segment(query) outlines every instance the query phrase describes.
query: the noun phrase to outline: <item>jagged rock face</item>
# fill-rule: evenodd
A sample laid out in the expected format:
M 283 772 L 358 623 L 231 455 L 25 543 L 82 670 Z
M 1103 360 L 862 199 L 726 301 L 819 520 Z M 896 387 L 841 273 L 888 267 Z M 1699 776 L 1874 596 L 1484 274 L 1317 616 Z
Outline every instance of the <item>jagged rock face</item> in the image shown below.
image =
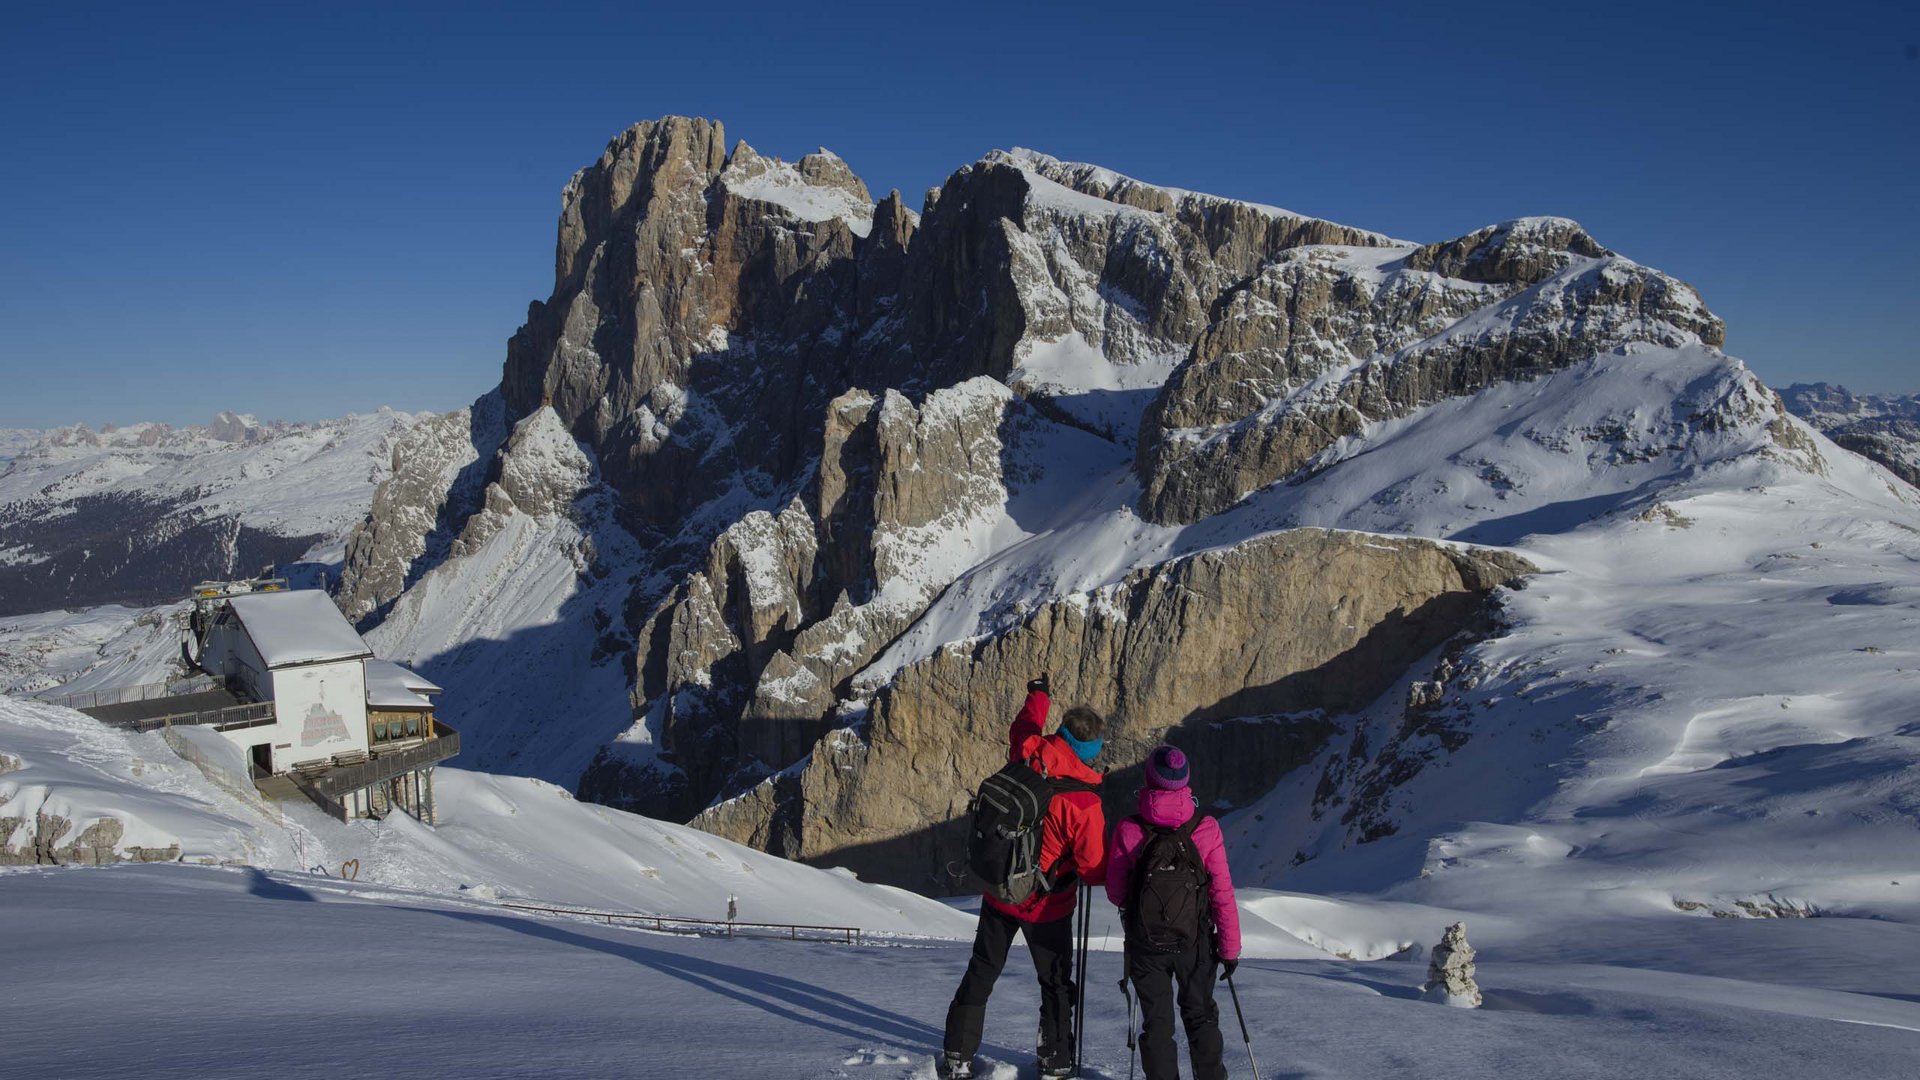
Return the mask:
M 1136 572 L 1111 589 L 1047 604 L 1011 631 L 983 642 L 949 647 L 905 669 L 874 698 L 865 720 L 822 739 L 806 765 L 696 819 L 703 828 L 813 862 L 851 867 L 865 879 L 954 891 L 948 868 L 965 860 L 957 823 L 977 782 L 1004 762 L 1006 731 L 1028 678 L 1050 671 L 1059 704 L 1085 703 L 1110 718 L 1103 760 L 1132 766 L 1157 742 L 1172 740 L 1196 755 L 1195 793 L 1202 805 L 1250 798 L 1317 752 L 1332 729 L 1321 711 L 1354 709 L 1375 697 L 1414 661 L 1476 618 L 1489 591 L 1531 569 L 1509 555 L 1319 530 L 1295 530 Z M 1138 784 L 1129 770 L 1110 778 L 1107 799 L 1120 813 Z
M 428 569 L 442 561 L 469 517 L 480 508 L 493 457 L 506 435 L 505 403 L 499 392 L 486 394 L 473 405 L 422 422 L 393 448 L 391 476 L 375 490 L 370 514 L 354 529 L 346 544 L 346 566 L 336 602 L 350 620 L 361 621 L 383 610 Z
M 1039 155 L 996 153 L 953 174 L 918 222 L 894 193 L 876 207 L 845 163 L 824 151 L 790 165 L 760 156 L 742 142 L 728 154 L 717 122 L 671 118 L 634 127 L 610 144 L 599 162 L 574 177 L 563 200 L 553 297 L 535 305 L 509 347 L 502 389 L 513 418 L 547 402 L 596 452 L 608 477 L 642 525 L 671 532 L 701 497 L 734 476 L 765 497 L 793 479 L 818 446 L 818 420 L 830 399 L 856 385 L 892 387 L 917 394 L 982 374 L 1007 381 L 1035 344 L 1077 335 L 1122 366 L 1182 354 L 1207 323 L 1215 299 L 1279 252 L 1307 243 L 1388 244 L 1384 237 L 1249 204 L 1155 188 Z
M 1903 420 L 1882 419 L 1859 422 L 1843 430 L 1827 433 L 1835 443 L 1882 465 L 1909 484 L 1920 488 L 1920 423 Z
M 1208 323 L 1215 300 L 1284 252 L 1307 245 L 1332 244 L 1371 247 L 1392 245 L 1387 237 L 1269 207 L 1145 184 L 1094 166 L 1065 162 L 1028 151 L 988 155 L 987 162 L 1010 162 L 1083 198 L 1065 197 L 1043 189 L 1029 198 L 1024 231 L 1031 238 L 1023 255 L 1067 288 L 1037 292 L 1028 310 L 1032 337 L 1050 341 L 1074 330 L 1116 359 L 1144 359 L 1147 352 L 1170 344 L 1183 350 Z M 1097 301 L 1116 292 L 1133 306 Z
M 634 127 L 610 144 L 599 162 L 576 175 L 564 195 L 552 298 L 531 306 L 527 323 L 510 342 L 502 388 L 512 414 L 519 417 L 546 401 L 595 450 L 608 477 L 643 524 L 667 531 L 705 493 L 731 473 L 759 470 L 765 488 L 792 475 L 804 454 L 801 427 L 838 388 L 856 299 L 856 239 L 871 233 L 874 211 L 863 185 L 830 154 L 810 155 L 796 166 L 761 157 L 743 142 L 728 155 L 720 123 L 671 118 Z M 898 255 L 899 239 L 887 231 L 874 243 L 877 255 Z M 902 228 L 897 212 L 888 212 L 887 229 Z
M 1139 463 L 1143 516 L 1158 522 L 1191 522 L 1223 510 L 1255 490 L 1295 474 L 1342 437 L 1442 400 L 1552 371 L 1640 341 L 1672 346 L 1723 341 L 1724 328 L 1686 285 L 1601 249 L 1575 224 L 1558 219 L 1528 219 L 1412 251 L 1394 259 L 1324 248 L 1299 251 L 1270 263 L 1244 288 L 1224 299 L 1221 311 L 1162 390 L 1143 427 Z
M 641 532 L 656 532 L 682 553 L 702 550 L 725 522 L 698 536 L 698 503 L 732 487 L 777 507 L 818 457 L 830 401 L 855 386 L 895 388 L 915 397 L 980 374 L 1007 381 L 1033 343 L 1077 334 L 1120 365 L 1182 354 L 1206 323 L 1213 297 L 1279 250 L 1309 242 L 1388 243 L 1374 234 L 1208 196 L 1179 196 L 1034 154 L 995 154 L 954 174 L 917 219 L 894 193 L 876 206 L 843 161 L 822 151 L 787 166 L 740 143 L 728 154 L 721 124 L 670 117 L 627 130 L 569 184 L 563 200 L 552 298 L 533 307 L 510 345 L 502 386 L 510 421 L 547 402 L 590 445 Z M 829 552 L 825 593 L 861 592 L 858 569 Z M 844 536 L 831 552 L 859 549 L 857 538 Z
M 832 403 L 812 506 L 797 498 L 777 514 L 756 510 L 727 529 L 711 544 L 704 570 L 692 575 L 650 618 L 639 639 L 650 644 L 635 707 L 662 701 L 662 748 L 689 780 L 690 814 L 717 796 L 730 795 L 805 756 L 826 731 L 849 680 L 909 623 L 958 568 L 928 563 L 939 538 L 1005 502 L 998 431 L 1013 396 L 994 380 L 980 379 L 929 395 L 920 406 L 892 389 L 878 398 L 852 390 Z

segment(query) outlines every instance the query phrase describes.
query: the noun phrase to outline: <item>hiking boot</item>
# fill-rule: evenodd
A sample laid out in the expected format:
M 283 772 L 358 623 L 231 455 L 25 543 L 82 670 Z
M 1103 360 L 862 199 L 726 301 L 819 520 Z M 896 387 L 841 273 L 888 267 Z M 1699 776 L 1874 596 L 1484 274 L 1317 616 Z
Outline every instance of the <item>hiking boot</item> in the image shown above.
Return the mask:
M 944 1080 L 973 1080 L 974 1075 L 971 1057 L 948 1053 L 936 1061 L 936 1074 Z
M 1049 1052 L 1042 1052 L 1037 1055 L 1038 1075 L 1044 1080 L 1057 1080 L 1074 1077 L 1076 1073 L 1072 1053 L 1068 1049 Z

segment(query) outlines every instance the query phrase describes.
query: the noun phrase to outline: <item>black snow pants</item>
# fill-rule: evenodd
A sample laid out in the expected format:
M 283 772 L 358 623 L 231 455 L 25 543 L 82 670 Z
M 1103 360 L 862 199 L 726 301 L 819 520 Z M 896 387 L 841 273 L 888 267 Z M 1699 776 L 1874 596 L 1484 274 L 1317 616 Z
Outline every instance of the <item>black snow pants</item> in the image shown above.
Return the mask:
M 1026 923 L 983 903 L 970 961 L 946 1016 L 944 1052 L 970 1058 L 977 1052 L 983 1036 L 985 1008 L 994 985 L 1002 971 L 1016 931 L 1024 937 L 1038 976 L 1040 991 L 1040 1023 L 1036 1049 L 1042 1056 L 1071 1049 L 1073 1015 L 1073 918 L 1067 917 L 1043 923 Z
M 1184 1026 L 1195 1080 L 1227 1080 L 1218 1009 L 1213 997 L 1216 978 L 1216 960 L 1211 943 L 1205 940 L 1181 954 L 1156 954 L 1127 948 L 1127 974 L 1139 1001 L 1143 1016 L 1140 1049 L 1145 1080 L 1178 1080 L 1177 1050 L 1172 1029 L 1176 1002 Z

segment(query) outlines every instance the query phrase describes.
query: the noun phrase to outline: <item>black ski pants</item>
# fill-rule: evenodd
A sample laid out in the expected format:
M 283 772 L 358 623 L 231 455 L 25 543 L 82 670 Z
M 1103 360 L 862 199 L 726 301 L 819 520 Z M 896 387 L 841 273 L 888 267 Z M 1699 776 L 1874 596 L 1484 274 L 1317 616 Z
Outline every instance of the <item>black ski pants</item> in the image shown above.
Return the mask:
M 1042 923 L 1026 923 L 983 903 L 969 964 L 948 1010 L 944 1039 L 944 1052 L 970 1058 L 978 1051 L 983 1034 L 986 1003 L 1004 966 L 1015 933 L 1023 935 L 1036 970 L 1040 989 L 1040 1023 L 1036 1049 L 1042 1056 L 1071 1049 L 1074 993 L 1073 974 L 1074 949 L 1072 916 Z
M 1176 1004 L 1184 1027 L 1195 1080 L 1227 1080 L 1218 1010 L 1214 997 L 1216 961 L 1211 943 L 1205 940 L 1184 952 L 1175 954 L 1158 954 L 1127 948 L 1127 973 L 1143 1012 L 1140 1051 L 1145 1080 L 1178 1080 L 1177 1049 L 1174 1041 L 1173 1020 Z

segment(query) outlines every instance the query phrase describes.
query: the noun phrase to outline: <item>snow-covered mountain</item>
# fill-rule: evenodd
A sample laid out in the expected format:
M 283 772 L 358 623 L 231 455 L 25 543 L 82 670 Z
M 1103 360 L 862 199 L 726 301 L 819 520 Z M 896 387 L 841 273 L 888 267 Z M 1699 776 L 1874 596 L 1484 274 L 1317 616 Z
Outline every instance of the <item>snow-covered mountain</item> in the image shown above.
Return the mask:
M 1902 702 L 1916 676 L 1920 495 L 1811 430 L 1720 345 L 1724 328 L 1690 286 L 1611 251 L 1566 219 L 1528 217 L 1425 245 L 1264 206 L 1162 187 L 1028 151 L 996 152 L 957 172 L 914 214 L 895 193 L 875 204 L 837 156 L 771 163 L 709 122 L 672 118 L 626 131 L 566 189 L 553 291 L 512 341 L 500 391 L 410 437 L 351 547 L 341 601 L 440 684 L 473 686 L 452 720 L 478 731 L 472 765 L 542 776 L 599 801 L 681 819 L 760 848 L 935 892 L 958 891 L 954 821 L 987 771 L 1026 679 L 1050 670 L 1061 697 L 1106 711 L 1117 790 L 1147 747 L 1169 737 L 1216 765 L 1198 783 L 1260 881 L 1390 890 L 1470 909 L 1469 896 L 1529 897 L 1516 879 L 1587 909 L 1887 911 L 1896 869 L 1919 861 Z M 1857 850 L 1844 874 L 1809 854 Z
M 963 948 L 935 943 L 802 956 L 755 944 L 664 941 L 500 910 L 500 897 L 700 916 L 723 907 L 908 935 L 965 935 L 965 914 L 917 895 L 965 893 L 955 825 L 975 784 L 1003 760 L 1005 726 L 1030 676 L 1049 671 L 1058 698 L 1108 715 L 1109 814 L 1127 810 L 1141 755 L 1164 738 L 1194 754 L 1196 796 L 1224 822 L 1249 945 L 1241 986 L 1255 1039 L 1284 1053 L 1279 1075 L 1902 1075 L 1920 1020 L 1910 987 L 1920 918 L 1920 491 L 1820 432 L 1894 418 L 1837 390 L 1793 391 L 1812 426 L 1722 349 L 1723 326 L 1691 287 L 1608 249 L 1571 220 L 1535 216 L 1424 244 L 1015 149 L 961 168 L 914 213 L 895 192 L 875 203 L 845 161 L 823 150 L 790 165 L 727 142 L 719 124 L 673 117 L 625 131 L 564 192 L 553 291 L 511 341 L 501 385 L 466 408 L 334 448 L 366 463 L 337 599 L 377 648 L 446 686 L 439 714 L 462 732 L 464 768 L 441 770 L 442 822 L 336 823 L 311 807 L 261 802 L 228 744 L 191 731 L 129 737 L 49 705 L 0 700 L 0 860 L 242 862 L 250 866 L 11 872 L 7 910 L 46 947 L 15 958 L 50 1008 L 152 1009 L 147 983 L 87 978 L 124 955 L 130 913 L 181 913 L 164 962 L 201 975 L 230 950 L 300 964 L 323 939 L 350 978 L 318 971 L 326 995 L 278 1027 L 319 1048 L 324 1017 L 374 1031 L 391 1010 L 359 1005 L 365 973 L 402 968 L 440 1016 L 369 1067 L 525 1074 L 605 1072 L 643 1000 L 650 1064 L 720 1075 L 923 1076 Z M 343 535 L 346 475 L 316 456 L 255 477 L 243 457 L 300 434 L 223 417 L 206 452 L 134 473 L 145 432 L 36 435 L 0 482 L 39 468 L 54 492 L 37 528 L 86 513 L 92 486 L 145 500 L 153 489 L 284 540 Z M 9 688 L 147 681 L 173 652 L 163 609 L 16 616 L 0 625 Z M 1463 918 L 1481 952 L 1485 1013 L 1417 1003 L 1418 949 Z M 987 1056 L 1003 1078 L 1024 1058 L 1032 989 L 1004 979 Z M 1100 973 L 1092 1075 L 1119 1075 L 1121 1002 Z M 552 1029 L 546 1056 L 499 1067 L 498 1027 Z M 158 1059 L 154 1075 L 221 1073 L 199 1049 Z M 8 1035 L 20 1061 L 56 1061 L 65 1043 Z M 100 457 L 61 489 L 58 452 Z M 1096 904 L 1096 938 L 1114 941 L 1112 909 Z M 716 1023 L 756 1033 L 713 1048 Z M 322 876 L 355 859 L 362 884 Z
M 1822 383 L 1791 385 L 1780 391 L 1787 407 L 1839 444 L 1882 464 L 1909 483 L 1920 487 L 1920 395 L 1888 396 L 1854 394 L 1843 387 Z
M 211 424 L 176 428 L 153 422 L 95 431 L 83 425 L 41 432 L 14 432 L 0 441 L 0 616 L 112 604 L 152 604 L 176 600 L 196 581 L 257 573 L 262 567 L 304 561 L 338 565 L 346 535 L 365 514 L 374 489 L 388 474 L 394 444 L 420 417 L 384 409 L 373 414 L 317 423 L 263 423 L 251 417 L 221 412 Z

